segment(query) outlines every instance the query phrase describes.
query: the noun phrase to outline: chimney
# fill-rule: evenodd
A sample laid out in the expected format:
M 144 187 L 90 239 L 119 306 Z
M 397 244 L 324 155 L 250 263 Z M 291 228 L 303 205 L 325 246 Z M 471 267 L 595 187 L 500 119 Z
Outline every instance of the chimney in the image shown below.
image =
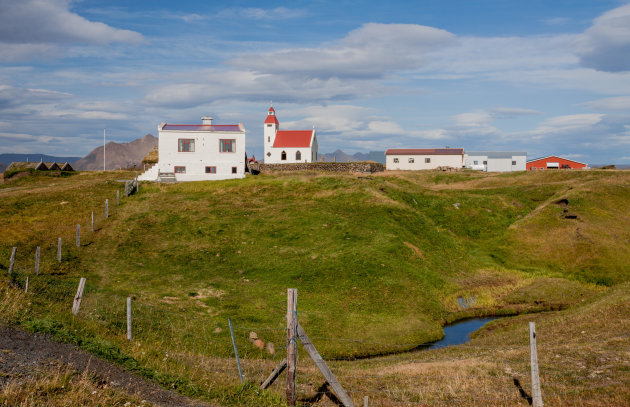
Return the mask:
M 212 122 L 213 118 L 208 116 L 205 116 L 201 118 L 202 120 L 202 124 L 205 125 L 212 125 Z

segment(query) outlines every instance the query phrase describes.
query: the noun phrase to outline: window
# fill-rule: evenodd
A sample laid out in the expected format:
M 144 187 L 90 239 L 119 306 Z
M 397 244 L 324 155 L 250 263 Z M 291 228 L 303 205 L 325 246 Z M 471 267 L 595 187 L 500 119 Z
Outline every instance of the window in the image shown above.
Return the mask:
M 281 156 L 281 160 L 285 160 L 287 159 L 287 155 L 285 151 L 282 151 Z
M 216 166 L 206 166 L 205 168 L 205 172 L 211 174 L 216 174 Z
M 231 153 L 235 152 L 235 139 L 220 139 L 220 152 L 229 152 Z
M 186 167 L 184 166 L 175 166 L 174 168 L 174 172 L 177 173 L 186 173 Z
M 272 124 L 267 124 L 267 127 L 272 127 Z
M 299 151 L 297 151 L 295 157 L 296 161 L 300 161 L 301 159 L 301 152 Z
M 267 156 L 270 157 L 271 155 L 270 151 L 269 153 L 268 151 Z
M 425 158 L 425 163 L 431 163 L 431 158 Z
M 394 158 L 393 161 L 395 163 L 399 163 L 399 159 L 398 158 Z
M 268 136 L 268 142 L 270 142 L 270 136 Z
M 408 161 L 408 163 L 414 163 L 414 158 L 409 158 Z
M 236 174 L 237 172 L 237 167 L 232 167 L 232 174 Z
M 194 152 L 195 150 L 195 140 L 193 139 L 178 139 L 178 152 Z
M 488 162 L 487 161 L 483 161 L 483 165 L 487 165 Z
M 516 161 L 512 161 L 512 165 L 515 166 L 516 165 Z
M 478 160 L 475 160 L 474 163 L 474 165 L 478 165 Z

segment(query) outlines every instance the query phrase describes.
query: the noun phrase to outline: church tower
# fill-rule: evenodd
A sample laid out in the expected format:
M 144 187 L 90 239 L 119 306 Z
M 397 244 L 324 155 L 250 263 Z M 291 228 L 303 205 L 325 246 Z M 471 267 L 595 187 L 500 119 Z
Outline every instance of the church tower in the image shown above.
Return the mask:
M 279 123 L 275 114 L 275 110 L 271 106 L 268 111 L 268 114 L 264 122 L 264 159 L 266 163 L 271 156 L 276 134 L 279 128 Z

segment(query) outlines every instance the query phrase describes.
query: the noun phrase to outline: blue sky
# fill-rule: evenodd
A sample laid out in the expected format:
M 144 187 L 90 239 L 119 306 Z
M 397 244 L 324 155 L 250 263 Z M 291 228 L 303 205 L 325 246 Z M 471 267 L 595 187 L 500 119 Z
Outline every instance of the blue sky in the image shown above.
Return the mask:
M 112 141 L 125 142 L 153 133 L 160 123 L 200 123 L 200 116 L 212 115 L 219 124 L 245 123 L 248 153 L 262 156 L 262 124 L 271 100 L 283 129 L 317 129 L 321 153 L 341 149 L 349 153 L 400 147 L 463 147 L 468 150 L 524 150 L 532 157 L 557 154 L 589 163 L 630 163 L 630 4 L 626 1 L 599 0 L 543 1 L 478 0 L 474 1 L 303 1 L 268 3 L 255 2 L 68 0 L 0 0 L 0 153 L 39 153 L 83 156 L 102 142 L 103 127 Z

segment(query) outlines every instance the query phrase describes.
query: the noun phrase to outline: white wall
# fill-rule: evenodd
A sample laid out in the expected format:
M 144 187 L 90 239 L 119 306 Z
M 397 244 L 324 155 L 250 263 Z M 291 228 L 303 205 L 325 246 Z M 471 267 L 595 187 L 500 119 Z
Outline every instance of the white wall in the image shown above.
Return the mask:
M 264 162 L 266 164 L 275 164 L 298 163 L 311 162 L 313 154 L 312 148 L 272 148 L 268 151 L 272 154 L 269 156 L 265 155 Z M 287 153 L 286 160 L 281 160 L 281 154 L 283 150 Z M 296 154 L 297 150 L 301 152 L 301 160 L 296 160 Z
M 241 133 L 231 132 L 183 131 L 169 130 L 159 130 L 159 158 L 158 162 L 159 172 L 175 172 L 175 166 L 186 166 L 186 173 L 175 173 L 178 181 L 218 180 L 236 178 L 244 178 L 245 156 L 245 130 Z M 219 149 L 219 139 L 236 139 L 235 153 L 222 153 Z M 195 152 L 178 152 L 178 139 L 195 139 Z M 216 166 L 216 174 L 205 173 L 205 166 Z M 232 166 L 237 168 L 236 174 L 232 174 Z
M 434 169 L 440 166 L 445 166 L 457 168 L 461 168 L 463 165 L 463 155 L 386 155 L 386 170 L 425 170 Z M 424 162 L 426 158 L 430 159 L 429 163 Z M 409 163 L 409 159 L 413 159 L 414 163 Z M 398 163 L 393 162 L 397 157 Z
M 489 172 L 501 172 L 522 171 L 526 170 L 526 155 L 516 155 L 509 157 L 496 158 L 485 155 L 467 155 L 465 165 L 467 168 L 478 169 L 482 169 Z M 511 165 L 513 161 L 515 161 L 515 165 Z M 478 164 L 474 164 L 476 160 Z

